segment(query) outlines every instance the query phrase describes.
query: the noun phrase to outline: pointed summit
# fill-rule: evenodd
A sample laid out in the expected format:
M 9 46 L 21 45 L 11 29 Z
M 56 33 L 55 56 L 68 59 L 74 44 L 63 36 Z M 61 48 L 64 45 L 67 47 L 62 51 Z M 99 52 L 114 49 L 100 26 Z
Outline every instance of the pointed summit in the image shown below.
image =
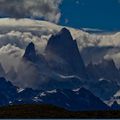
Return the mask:
M 70 33 L 68 29 L 64 27 L 64 28 L 61 29 L 61 32 L 69 32 Z
M 32 43 L 28 43 L 30 44 L 27 46 L 24 54 L 23 57 L 24 58 L 30 61 L 35 61 L 37 57 L 35 49 L 35 47 L 34 43 L 30 42 Z
M 55 35 L 52 35 L 49 40 L 46 48 L 46 52 L 53 52 L 51 53 L 55 52 L 53 53 L 58 54 L 58 52 L 62 50 L 63 52 L 65 50 L 67 53 L 69 49 L 66 48 L 71 48 L 73 46 L 74 42 L 72 37 L 71 34 L 68 29 L 64 28 L 62 28 L 60 32 Z
M 70 32 L 67 28 L 62 28 L 60 32 L 57 34 L 61 35 L 61 34 L 65 36 L 66 37 L 71 38 L 68 40 L 72 39 L 72 36 Z M 67 41 L 67 38 L 66 39 Z
M 83 78 L 87 78 L 87 76 L 84 63 L 81 56 L 78 48 L 77 43 L 75 40 L 73 40 L 72 36 L 68 29 L 64 28 L 60 31 L 60 32 L 55 35 L 52 35 L 48 42 L 47 46 L 45 50 L 46 56 L 50 56 L 50 54 L 56 54 L 54 55 L 58 56 L 64 60 L 70 65 L 73 70 L 74 73 L 79 76 Z

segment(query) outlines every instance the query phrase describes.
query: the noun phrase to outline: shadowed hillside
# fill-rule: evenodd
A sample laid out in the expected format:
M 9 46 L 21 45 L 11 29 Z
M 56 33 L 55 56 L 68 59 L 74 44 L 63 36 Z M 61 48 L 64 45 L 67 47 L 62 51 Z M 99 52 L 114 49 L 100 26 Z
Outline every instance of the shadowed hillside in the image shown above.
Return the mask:
M 0 118 L 120 118 L 120 111 L 98 111 L 86 112 L 88 111 L 82 112 L 76 112 L 68 111 L 64 109 L 49 105 L 14 105 L 16 106 L 1 107 L 0 110 Z

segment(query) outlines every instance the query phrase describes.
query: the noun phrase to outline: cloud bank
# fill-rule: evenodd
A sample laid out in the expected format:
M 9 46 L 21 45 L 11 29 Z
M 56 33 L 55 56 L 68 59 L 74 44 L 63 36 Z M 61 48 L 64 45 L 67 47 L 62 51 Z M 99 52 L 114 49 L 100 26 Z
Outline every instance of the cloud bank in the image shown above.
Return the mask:
M 61 16 L 61 14 L 59 8 L 60 3 L 61 5 L 62 0 L 0 0 L 0 12 L 1 16 L 8 16 L 14 18 L 24 18 L 29 17 L 34 18 L 39 17 L 37 18 L 42 18 L 49 21 L 53 22 L 58 23 Z
M 59 32 L 62 27 L 55 24 L 43 21 L 40 21 L 28 19 L 22 19 L 18 20 L 14 19 L 8 19 L 1 19 L 0 22 L 0 62 L 4 69 L 6 74 L 6 78 L 11 81 L 16 85 L 22 87 L 26 87 L 39 88 L 41 84 L 45 81 L 50 81 L 46 78 L 44 77 L 47 75 L 42 73 L 47 73 L 54 74 L 49 71 L 47 71 L 43 72 L 42 63 L 40 66 L 41 69 L 38 71 L 35 66 L 32 65 L 28 63 L 24 63 L 21 59 L 24 53 L 26 47 L 31 41 L 35 44 L 37 52 L 43 53 L 41 52 L 43 52 L 48 40 L 51 35 L 52 34 L 56 34 L 54 33 Z M 87 54 L 82 54 L 84 59 L 85 55 L 87 60 L 91 60 L 92 59 L 96 56 L 102 59 L 102 58 L 106 57 L 107 58 L 111 58 L 111 57 L 116 59 L 119 64 L 120 62 L 120 53 L 119 55 L 120 47 L 120 33 L 104 34 L 90 34 L 84 31 L 71 28 L 68 28 L 72 34 L 73 38 L 77 40 L 78 46 L 80 50 L 91 47 L 93 49 L 88 49 L 86 53 Z M 94 59 L 97 60 L 98 62 L 98 59 Z

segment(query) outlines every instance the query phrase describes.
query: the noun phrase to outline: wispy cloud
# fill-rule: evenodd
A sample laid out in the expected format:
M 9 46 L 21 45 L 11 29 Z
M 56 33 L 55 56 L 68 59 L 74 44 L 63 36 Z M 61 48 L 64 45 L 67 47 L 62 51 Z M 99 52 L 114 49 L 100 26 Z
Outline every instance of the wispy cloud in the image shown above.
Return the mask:
M 76 0 L 76 4 L 80 4 L 80 1 L 78 0 Z
M 51 34 L 54 34 L 59 31 L 62 27 L 55 24 L 43 21 L 40 21 L 28 19 L 23 19 L 17 20 L 7 18 L 9 19 L 1 19 L 0 22 L 0 62 L 4 69 L 6 73 L 11 73 L 9 74 L 13 76 L 7 76 L 8 80 L 12 81 L 16 86 L 20 85 L 20 87 L 31 87 L 36 88 L 41 86 L 41 83 L 44 83 L 44 81 L 48 81 L 50 79 L 42 79 L 51 72 L 43 72 L 47 74 L 40 73 L 44 70 L 41 66 L 44 65 L 41 63 L 40 67 L 41 69 L 39 74 L 37 72 L 38 70 L 32 65 L 28 63 L 27 64 L 22 61 L 21 57 L 23 56 L 26 46 L 32 41 L 35 45 L 37 53 L 39 53 L 43 54 L 44 49 Z M 120 50 L 120 39 L 120 32 L 116 33 L 107 34 L 92 34 L 85 32 L 86 31 L 70 28 L 69 29 L 72 34 L 72 35 L 77 41 L 79 49 L 81 50 L 84 48 L 96 48 L 94 49 L 88 49 L 87 54 L 82 54 L 84 58 L 91 61 L 92 58 L 92 61 L 96 55 L 97 57 L 97 61 L 99 56 L 100 59 L 109 55 L 109 57 L 120 58 L 118 54 Z M 99 31 L 99 29 L 94 29 L 86 28 L 86 30 L 95 31 Z M 120 59 L 118 59 L 118 63 L 119 61 Z M 87 58 L 84 57 L 87 56 Z

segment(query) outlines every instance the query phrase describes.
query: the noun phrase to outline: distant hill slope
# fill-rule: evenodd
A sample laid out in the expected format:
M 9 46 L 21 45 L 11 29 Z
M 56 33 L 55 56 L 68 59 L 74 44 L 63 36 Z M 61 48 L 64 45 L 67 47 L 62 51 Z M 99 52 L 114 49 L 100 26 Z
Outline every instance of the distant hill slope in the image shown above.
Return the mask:
M 14 105 L 16 106 L 1 107 L 0 110 L 0 118 L 120 118 L 120 111 L 96 111 L 86 112 L 88 111 L 84 112 L 76 112 L 68 111 L 64 109 L 60 108 L 50 105 Z

